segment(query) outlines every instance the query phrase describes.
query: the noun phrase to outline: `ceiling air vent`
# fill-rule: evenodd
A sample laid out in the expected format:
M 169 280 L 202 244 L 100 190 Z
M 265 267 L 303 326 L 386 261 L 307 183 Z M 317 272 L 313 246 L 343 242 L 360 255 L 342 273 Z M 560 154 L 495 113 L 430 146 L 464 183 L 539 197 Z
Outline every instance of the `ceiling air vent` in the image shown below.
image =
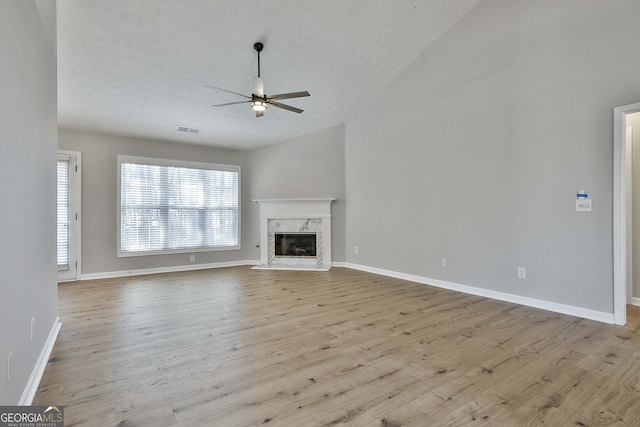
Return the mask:
M 199 133 L 200 129 L 198 128 L 192 128 L 185 126 L 178 126 L 177 129 L 180 132 L 192 133 L 195 134 Z

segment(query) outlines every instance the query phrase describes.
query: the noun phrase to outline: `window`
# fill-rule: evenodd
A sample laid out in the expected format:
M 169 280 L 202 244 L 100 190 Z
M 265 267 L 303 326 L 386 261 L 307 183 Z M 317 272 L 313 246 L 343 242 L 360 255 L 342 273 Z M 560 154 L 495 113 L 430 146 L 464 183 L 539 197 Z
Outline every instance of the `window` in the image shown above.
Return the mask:
M 69 263 L 70 257 L 69 250 L 70 238 L 69 240 L 70 216 L 70 176 L 69 172 L 70 160 L 70 156 L 65 154 L 58 154 L 57 167 L 57 268 L 59 272 L 69 270 Z
M 118 156 L 119 194 L 118 201 L 119 223 L 118 256 L 132 256 L 184 252 L 239 249 L 239 194 L 240 166 L 186 162 L 125 156 Z

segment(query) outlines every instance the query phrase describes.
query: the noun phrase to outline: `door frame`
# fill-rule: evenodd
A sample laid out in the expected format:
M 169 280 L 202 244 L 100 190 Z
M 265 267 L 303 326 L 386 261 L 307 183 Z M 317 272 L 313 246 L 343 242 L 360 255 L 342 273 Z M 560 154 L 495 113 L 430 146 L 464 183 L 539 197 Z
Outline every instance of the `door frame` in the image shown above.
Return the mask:
M 76 221 L 70 221 L 70 235 L 69 244 L 74 246 L 72 250 L 70 247 L 70 263 L 75 262 L 75 274 L 62 279 L 58 278 L 59 282 L 79 280 L 81 276 L 81 220 L 81 175 L 82 153 L 80 152 L 65 150 L 58 150 L 57 153 L 69 156 L 74 159 L 75 170 L 70 170 L 70 182 L 72 186 L 70 193 L 70 206 L 73 210 L 73 214 L 70 209 L 70 216 L 76 215 Z M 71 259 L 72 255 L 74 259 Z
M 631 205 L 630 194 L 627 190 L 631 185 L 627 162 L 628 148 L 626 116 L 632 113 L 640 112 L 640 102 L 614 108 L 613 112 L 614 128 L 614 139 L 613 198 L 613 303 L 614 324 L 625 325 L 626 323 L 627 288 L 631 285 L 631 275 L 627 274 L 627 265 L 631 260 L 627 245 L 627 219 Z

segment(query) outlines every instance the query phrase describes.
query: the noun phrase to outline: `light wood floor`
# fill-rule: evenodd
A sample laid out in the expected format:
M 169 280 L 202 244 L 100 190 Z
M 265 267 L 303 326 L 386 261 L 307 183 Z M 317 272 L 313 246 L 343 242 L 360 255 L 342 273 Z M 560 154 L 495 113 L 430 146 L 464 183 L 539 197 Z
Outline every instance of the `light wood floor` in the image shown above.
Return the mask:
M 38 405 L 65 405 L 66 426 L 320 426 L 520 426 L 529 425 L 568 426 L 640 425 L 640 310 L 629 306 L 629 324 L 623 328 L 342 268 L 321 272 L 254 271 L 247 266 L 207 271 L 59 284 L 59 310 L 63 325 L 34 403 Z

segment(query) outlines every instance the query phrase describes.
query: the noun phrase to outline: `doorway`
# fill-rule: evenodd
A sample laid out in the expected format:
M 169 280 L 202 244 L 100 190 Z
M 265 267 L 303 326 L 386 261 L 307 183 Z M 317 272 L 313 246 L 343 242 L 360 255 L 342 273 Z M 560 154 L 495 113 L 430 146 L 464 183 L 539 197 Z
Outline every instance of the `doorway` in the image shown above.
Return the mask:
M 58 151 L 57 164 L 57 259 L 58 281 L 70 281 L 78 279 L 80 272 L 80 205 L 80 172 L 81 152 Z
M 626 162 L 627 170 L 626 174 L 629 185 L 626 191 L 632 193 L 625 198 L 630 203 L 626 210 L 628 217 L 626 221 L 627 253 L 627 304 L 636 305 L 640 305 L 640 280 L 634 280 L 634 278 L 640 278 L 640 112 L 626 114 L 626 152 L 629 157 Z
M 633 252 L 631 235 L 632 179 L 631 167 L 632 163 L 632 132 L 627 129 L 631 114 L 640 112 L 640 102 L 614 108 L 614 147 L 613 236 L 614 310 L 614 323 L 621 325 L 626 324 L 626 305 L 632 302 L 632 280 L 633 276 L 632 267 Z

